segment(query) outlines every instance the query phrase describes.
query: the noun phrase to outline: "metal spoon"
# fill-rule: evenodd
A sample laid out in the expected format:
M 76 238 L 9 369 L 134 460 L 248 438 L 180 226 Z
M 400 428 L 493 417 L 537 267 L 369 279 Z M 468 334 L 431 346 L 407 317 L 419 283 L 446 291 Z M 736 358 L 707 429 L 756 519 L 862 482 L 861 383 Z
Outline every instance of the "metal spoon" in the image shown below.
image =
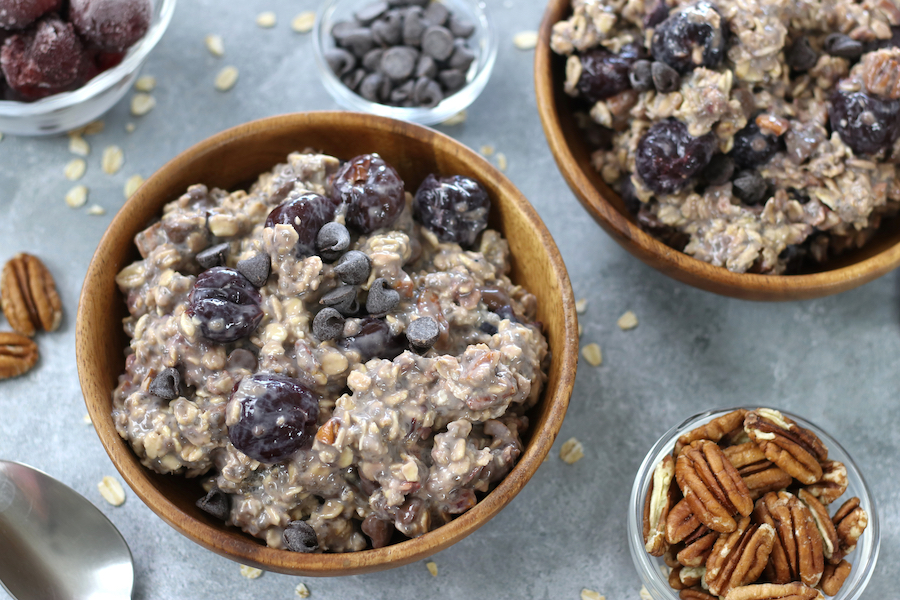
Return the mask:
M 112 523 L 91 503 L 72 489 L 46 474 L 23 464 L 0 460 L 0 583 L 16 600 L 122 600 L 131 598 L 134 577 L 132 556 L 126 542 Z

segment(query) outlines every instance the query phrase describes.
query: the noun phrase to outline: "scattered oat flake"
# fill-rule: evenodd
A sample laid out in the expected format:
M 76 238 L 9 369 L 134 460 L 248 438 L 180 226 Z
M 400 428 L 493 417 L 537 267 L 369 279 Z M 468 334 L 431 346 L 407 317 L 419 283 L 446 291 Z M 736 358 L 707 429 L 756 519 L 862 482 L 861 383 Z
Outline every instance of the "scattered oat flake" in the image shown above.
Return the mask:
M 112 145 L 105 148 L 101 160 L 101 167 L 105 173 L 112 175 L 118 172 L 121 168 L 124 162 L 124 154 L 121 148 L 115 145 Z
M 89 414 L 86 413 L 83 417 L 83 423 L 86 425 L 90 425 L 92 424 L 92 420 Z
M 102 206 L 94 204 L 86 210 L 86 214 L 93 216 L 100 216 L 105 215 L 106 211 Z
M 522 50 L 530 50 L 536 47 L 538 40 L 538 32 L 533 30 L 518 32 L 514 37 L 513 40 L 515 47 Z
M 156 78 L 149 75 L 145 75 L 138 78 L 134 85 L 135 89 L 141 92 L 150 92 L 154 90 L 156 86 Z
M 438 568 L 435 562 L 431 561 L 430 561 L 426 563 L 426 567 L 432 576 L 436 577 L 438 574 Z
M 125 500 L 125 493 L 121 484 L 114 478 L 110 476 L 104 476 L 102 480 L 98 485 L 98 489 L 102 497 L 110 504 L 114 506 L 121 506 Z
M 507 170 L 508 162 L 505 154 L 499 151 L 496 156 L 497 164 L 498 168 L 502 171 Z
M 291 23 L 291 27 L 294 32 L 301 33 L 306 33 L 312 30 L 315 22 L 315 14 L 312 10 L 300 13 L 294 17 Z
M 591 343 L 582 347 L 581 352 L 586 361 L 592 366 L 600 366 L 602 363 L 602 354 L 600 346 L 595 343 Z
M 147 93 L 141 92 L 134 95 L 131 100 L 130 109 L 132 115 L 137 116 L 143 116 L 150 112 L 155 107 L 156 103 L 155 98 Z
M 205 43 L 208 50 L 213 56 L 221 57 L 225 54 L 224 43 L 222 37 L 214 34 L 210 34 L 205 37 Z
M 124 189 L 125 199 L 130 198 L 144 182 L 144 178 L 140 174 L 135 174 L 130 177 L 126 182 Z
M 125 125 L 125 129 L 127 133 L 132 133 L 135 131 L 136 127 L 134 123 L 130 122 Z
M 582 314 L 587 310 L 588 301 L 585 297 L 576 301 L 575 306 L 577 314 Z
M 227 66 L 220 70 L 215 79 L 214 85 L 218 91 L 227 91 L 234 87 L 237 81 L 239 73 L 238 69 L 233 66 Z
M 240 565 L 240 574 L 244 577 L 250 579 L 256 579 L 263 575 L 263 571 L 260 569 L 245 565 Z
M 310 591 L 308 587 L 303 583 L 301 583 L 296 586 L 295 591 L 297 596 L 301 598 L 310 598 Z
M 627 311 L 618 319 L 617 323 L 620 329 L 625 330 L 629 330 L 634 328 L 638 326 L 638 320 L 635 314 L 631 311 Z
M 87 164 L 85 160 L 80 158 L 76 158 L 67 163 L 64 169 L 65 177 L 71 181 L 76 181 L 82 177 L 86 171 Z
M 88 188 L 83 185 L 76 185 L 68 191 L 64 199 L 67 205 L 72 208 L 78 208 L 82 206 L 86 203 L 88 195 Z
M 645 586 L 642 586 L 642 587 L 639 593 L 641 600 L 654 600 L 652 596 Z
M 68 148 L 71 153 L 84 157 L 88 156 L 90 152 L 90 146 L 80 134 L 74 134 L 69 136 L 69 146 Z
M 483 156 L 490 156 L 494 154 L 495 150 L 494 146 L 488 145 L 482 145 L 479 151 Z
M 256 19 L 256 23 L 259 27 L 266 28 L 271 28 L 275 26 L 277 22 L 276 14 L 271 11 L 267 11 L 259 14 Z
M 573 437 L 562 444 L 560 451 L 560 458 L 566 463 L 571 465 L 584 457 L 583 444 L 575 438 Z
M 96 120 L 91 122 L 84 126 L 83 131 L 83 135 L 95 135 L 103 132 L 105 128 L 105 123 L 101 120 Z
M 605 596 L 601 595 L 599 592 L 586 588 L 581 590 L 581 600 L 605 600 Z
M 467 118 L 467 111 L 463 110 L 443 121 L 441 124 L 447 126 L 453 126 L 461 124 L 465 122 Z
M 577 330 L 579 337 L 582 335 L 583 331 L 583 327 L 581 323 L 578 323 L 578 328 Z

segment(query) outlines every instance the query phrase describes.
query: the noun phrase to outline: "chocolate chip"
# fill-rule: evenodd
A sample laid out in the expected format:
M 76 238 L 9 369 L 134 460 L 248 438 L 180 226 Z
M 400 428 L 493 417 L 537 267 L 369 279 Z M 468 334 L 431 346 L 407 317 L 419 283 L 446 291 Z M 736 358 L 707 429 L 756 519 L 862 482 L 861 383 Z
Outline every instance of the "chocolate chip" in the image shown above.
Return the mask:
M 288 549 L 295 552 L 308 553 L 316 551 L 319 546 L 315 530 L 305 521 L 298 520 L 289 522 L 283 533 L 283 542 Z
M 365 78 L 366 74 L 365 69 L 359 68 L 347 75 L 342 78 L 342 82 L 349 88 L 354 91 L 357 89 L 363 79 Z
M 394 7 L 403 7 L 416 6 L 421 8 L 428 4 L 432 0 L 388 0 L 389 6 Z
M 332 222 L 324 225 L 318 232 L 316 240 L 316 246 L 323 260 L 330 261 L 337 260 L 346 250 L 349 246 L 351 240 L 349 231 L 342 223 Z
M 385 16 L 371 24 L 371 28 L 374 41 L 379 44 L 386 46 L 393 46 L 401 43 L 402 39 L 403 23 L 403 13 L 399 10 L 395 9 L 389 11 Z
M 196 502 L 196 506 L 205 512 L 222 521 L 226 521 L 230 515 L 230 496 L 215 486 L 205 496 Z
M 654 61 L 651 65 L 652 80 L 656 89 L 659 93 L 669 93 L 678 90 L 680 86 L 680 76 L 676 70 L 664 62 L 658 61 Z
M 454 50 L 447 64 L 452 68 L 466 72 L 476 57 L 475 53 L 470 49 L 467 43 L 464 40 L 458 39 L 454 41 Z
M 412 6 L 405 12 L 403 24 L 402 38 L 405 45 L 412 46 L 421 46 L 422 36 L 427 26 L 422 17 L 422 11 L 420 7 Z
M 837 33 L 833 33 L 826 36 L 823 46 L 824 51 L 829 55 L 846 58 L 858 58 L 863 52 L 863 46 L 861 42 L 855 40 L 844 34 Z
M 369 51 L 363 58 L 361 63 L 364 69 L 371 72 L 378 70 L 384 51 L 382 48 L 376 48 Z
M 382 85 L 380 87 L 378 94 L 379 99 L 381 102 L 385 102 L 389 100 L 392 91 L 394 87 L 394 81 L 393 83 L 389 77 L 383 77 Z
M 338 44 L 343 44 L 343 41 L 348 34 L 359 28 L 359 23 L 352 21 L 339 21 L 332 26 L 331 34 L 332 36 Z
M 258 253 L 252 257 L 238 262 L 235 269 L 250 281 L 255 287 L 260 288 L 265 285 L 271 270 L 271 257 L 265 253 Z
M 747 170 L 739 173 L 733 182 L 733 191 L 734 195 L 747 204 L 752 205 L 758 204 L 766 199 L 767 186 L 765 180 L 755 171 Z
M 233 370 L 244 369 L 252 372 L 257 370 L 258 362 L 257 356 L 249 350 L 242 348 L 238 348 L 229 353 L 226 363 L 226 370 Z
M 423 77 L 430 78 L 434 78 L 437 73 L 437 65 L 432 57 L 425 55 L 421 55 L 418 60 L 414 73 L 416 79 Z
M 717 186 L 722 185 L 730 181 L 734 172 L 735 164 L 731 157 L 721 154 L 715 154 L 712 158 L 709 164 L 701 171 L 701 176 L 709 186 Z
M 366 301 L 366 309 L 369 314 L 376 317 L 384 316 L 399 304 L 399 293 L 385 286 L 385 280 L 382 278 L 377 278 L 370 287 Z
M 443 98 L 443 93 L 438 83 L 433 80 L 426 78 L 419 78 L 416 82 L 413 90 L 413 94 L 412 98 L 415 104 L 424 107 L 433 107 L 440 103 Z
M 374 41 L 371 30 L 362 26 L 351 31 L 347 32 L 340 44 L 348 50 L 355 56 L 360 59 L 370 50 L 374 47 Z
M 466 81 L 466 77 L 464 72 L 458 69 L 447 69 L 440 72 L 438 76 L 438 79 L 445 89 L 452 93 L 463 87 Z
M 472 35 L 475 29 L 475 25 L 469 20 L 451 15 L 449 18 L 448 28 L 454 36 L 462 38 L 467 38 Z
M 344 326 L 344 318 L 335 308 L 327 307 L 320 310 L 313 320 L 313 335 L 321 341 L 325 341 L 338 338 L 342 334 Z
M 334 272 L 344 283 L 352 285 L 358 285 L 364 283 L 369 277 L 371 270 L 371 260 L 364 252 L 353 250 L 343 255 L 334 268 Z
M 196 259 L 199 265 L 204 269 L 208 269 L 217 266 L 225 265 L 229 248 L 229 243 L 222 243 L 211 247 L 200 252 L 196 255 Z
M 169 367 L 157 374 L 150 383 L 148 389 L 150 393 L 164 400 L 173 400 L 177 398 L 181 395 L 181 375 L 177 369 Z
M 355 18 L 363 25 L 368 26 L 374 21 L 388 10 L 388 4 L 383 0 L 378 0 L 362 7 L 354 14 Z
M 419 353 L 424 353 L 434 345 L 438 339 L 440 334 L 440 329 L 436 320 L 429 316 L 424 316 L 413 321 L 407 326 L 406 333 L 407 338 L 412 349 Z
M 634 62 L 629 69 L 629 80 L 633 89 L 639 92 L 648 91 L 654 89 L 654 84 L 652 76 L 651 63 L 649 60 L 642 59 Z
M 344 316 L 354 316 L 359 310 L 359 305 L 357 301 L 357 289 L 353 286 L 344 285 L 339 287 L 324 295 L 320 300 L 320 304 L 334 308 Z
M 393 90 L 390 95 L 390 101 L 396 104 L 402 103 L 410 98 L 413 94 L 415 82 L 411 80 L 399 86 Z
M 479 326 L 479 329 L 483 332 L 489 335 L 493 335 L 498 333 L 498 328 L 490 323 L 486 322 L 482 322 Z
M 381 73 L 376 72 L 366 75 L 360 84 L 359 89 L 359 94 L 364 98 L 372 102 L 378 102 L 381 88 L 385 78 Z
M 428 25 L 435 25 L 444 26 L 449 16 L 449 11 L 443 3 L 437 1 L 433 1 L 426 7 L 423 14 L 423 18 Z
M 812 49 L 806 36 L 802 36 L 796 40 L 791 45 L 785 52 L 785 59 L 788 65 L 794 70 L 800 72 L 806 71 L 814 67 L 818 59 L 818 54 Z
M 396 81 L 403 81 L 411 76 L 415 67 L 419 54 L 417 50 L 408 46 L 396 46 L 385 51 L 382 57 L 381 64 L 381 71 L 387 76 Z
M 442 61 L 448 59 L 454 50 L 453 37 L 449 30 L 441 26 L 429 26 L 422 34 L 421 42 L 422 50 L 425 54 L 432 56 L 435 60 Z

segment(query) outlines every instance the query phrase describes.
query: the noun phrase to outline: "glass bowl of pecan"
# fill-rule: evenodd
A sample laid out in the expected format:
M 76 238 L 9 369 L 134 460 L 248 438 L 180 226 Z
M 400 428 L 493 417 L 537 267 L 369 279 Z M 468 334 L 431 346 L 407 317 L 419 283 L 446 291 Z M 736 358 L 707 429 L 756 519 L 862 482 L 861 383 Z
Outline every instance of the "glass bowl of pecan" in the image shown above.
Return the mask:
M 801 600 L 817 600 L 830 597 L 846 600 L 860 598 L 875 568 L 880 546 L 879 520 L 874 502 L 862 474 L 845 449 L 832 437 L 811 422 L 789 413 L 767 408 L 739 408 L 709 411 L 693 416 L 666 432 L 647 454 L 636 476 L 629 502 L 628 531 L 631 556 L 646 589 L 655 600 L 771 600 L 789 597 Z
M 64 2 L 57 0 L 43 0 L 29 3 L 0 2 L 0 131 L 7 134 L 31 136 L 56 134 L 83 126 L 106 112 L 126 94 L 137 78 L 142 66 L 167 29 L 175 9 L 176 0 L 130 0 L 116 3 Z

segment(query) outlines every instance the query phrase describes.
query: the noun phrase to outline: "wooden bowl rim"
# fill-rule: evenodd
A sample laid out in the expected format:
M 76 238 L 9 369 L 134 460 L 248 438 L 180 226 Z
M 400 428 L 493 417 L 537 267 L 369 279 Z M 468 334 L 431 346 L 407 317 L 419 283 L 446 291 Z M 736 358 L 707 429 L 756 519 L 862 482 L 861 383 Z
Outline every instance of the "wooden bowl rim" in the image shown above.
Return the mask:
M 201 141 L 179 154 L 156 171 L 116 214 L 102 238 L 88 268 L 80 298 L 76 323 L 76 359 L 80 381 L 87 407 L 103 446 L 124 479 L 147 506 L 173 528 L 200 545 L 230 559 L 271 571 L 295 575 L 318 576 L 352 575 L 401 566 L 427 557 L 464 538 L 493 517 L 515 497 L 542 464 L 560 429 L 572 391 L 577 364 L 577 329 L 572 288 L 560 253 L 551 235 L 532 206 L 512 183 L 478 154 L 452 138 L 429 128 L 384 117 L 358 113 L 333 111 L 313 111 L 267 117 L 232 127 Z M 97 292 L 104 275 L 102 261 L 107 257 L 114 232 L 121 228 L 128 230 L 132 213 L 173 173 L 179 172 L 183 165 L 223 145 L 273 129 L 290 128 L 296 129 L 338 118 L 349 127 L 369 128 L 414 139 L 440 149 L 441 154 L 454 153 L 461 156 L 477 170 L 493 178 L 505 198 L 526 220 L 545 248 L 552 281 L 559 292 L 563 316 L 562 347 L 553 349 L 551 372 L 558 369 L 558 386 L 554 389 L 544 389 L 542 402 L 547 403 L 544 429 L 532 431 L 530 441 L 515 467 L 494 489 L 471 509 L 450 522 L 422 536 L 382 548 L 346 553 L 322 554 L 302 554 L 269 548 L 236 528 L 237 536 L 197 520 L 182 511 L 149 482 L 151 472 L 140 464 L 130 446 L 117 434 L 108 410 L 110 399 L 97 392 L 109 388 L 109 382 L 102 381 L 90 361 L 92 323 L 104 317 L 91 308 L 90 297 Z M 160 208 L 173 197 L 160 202 Z
M 811 299 L 843 292 L 873 280 L 900 266 L 900 240 L 876 255 L 846 266 L 810 274 L 796 275 L 769 275 L 733 272 L 723 267 L 717 267 L 667 246 L 643 230 L 613 207 L 579 165 L 561 128 L 557 100 L 558 90 L 554 89 L 552 62 L 555 56 L 550 47 L 550 38 L 553 25 L 563 17 L 569 8 L 569 0 L 549 0 L 539 30 L 539 41 L 535 51 L 534 74 L 537 105 L 544 132 L 558 168 L 581 204 L 605 231 L 627 250 L 647 264 L 675 279 L 707 291 L 737 298 L 760 301 L 782 301 Z

